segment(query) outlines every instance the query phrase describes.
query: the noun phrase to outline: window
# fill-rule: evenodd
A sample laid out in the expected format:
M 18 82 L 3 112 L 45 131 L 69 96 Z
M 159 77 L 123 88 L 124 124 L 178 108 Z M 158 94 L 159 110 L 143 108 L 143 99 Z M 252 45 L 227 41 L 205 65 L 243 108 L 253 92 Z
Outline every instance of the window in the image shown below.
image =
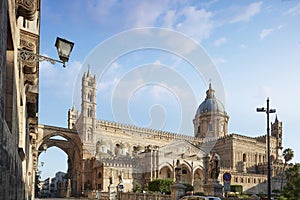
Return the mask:
M 246 160 L 246 154 L 244 152 L 243 157 L 243 162 L 246 162 L 247 158 Z
M 200 133 L 200 126 L 199 124 L 197 133 Z
M 102 178 L 102 175 L 100 171 L 98 174 L 98 179 Z
M 107 153 L 107 148 L 105 146 L 101 146 L 101 152 L 103 153 Z
M 208 124 L 208 131 L 213 131 L 213 127 L 212 124 Z
M 167 172 L 167 178 L 171 178 L 171 171 L 169 169 Z
M 187 170 L 185 169 L 183 169 L 182 172 L 182 174 L 187 174 Z

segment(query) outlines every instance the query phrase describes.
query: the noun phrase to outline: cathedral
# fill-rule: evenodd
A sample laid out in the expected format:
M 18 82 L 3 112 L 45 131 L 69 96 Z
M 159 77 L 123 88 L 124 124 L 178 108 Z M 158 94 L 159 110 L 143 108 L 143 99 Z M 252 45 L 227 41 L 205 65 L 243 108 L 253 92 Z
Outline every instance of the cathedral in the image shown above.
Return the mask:
M 205 192 L 205 186 L 210 178 L 210 159 L 212 155 L 217 155 L 219 159 L 219 171 L 216 177 L 223 186 L 223 173 L 231 173 L 231 185 L 242 185 L 244 193 L 258 194 L 267 192 L 267 135 L 252 137 L 228 132 L 229 117 L 223 104 L 218 100 L 211 84 L 206 92 L 206 97 L 197 109 L 193 120 L 194 128 L 194 136 L 184 135 L 119 123 L 96 119 L 96 76 L 92 75 L 90 69 L 82 76 L 81 101 L 81 112 L 77 111 L 74 107 L 68 111 L 68 129 L 77 131 L 82 143 L 82 190 L 96 190 L 107 191 L 109 185 L 117 186 L 121 184 L 124 192 L 146 187 L 147 183 L 155 179 L 171 179 L 175 180 L 176 176 L 175 172 L 176 162 L 180 161 L 182 168 L 181 182 L 194 185 L 194 192 Z M 270 150 L 272 170 L 272 189 L 280 189 L 282 171 L 283 167 L 281 154 L 282 146 L 282 124 L 277 117 L 271 125 Z

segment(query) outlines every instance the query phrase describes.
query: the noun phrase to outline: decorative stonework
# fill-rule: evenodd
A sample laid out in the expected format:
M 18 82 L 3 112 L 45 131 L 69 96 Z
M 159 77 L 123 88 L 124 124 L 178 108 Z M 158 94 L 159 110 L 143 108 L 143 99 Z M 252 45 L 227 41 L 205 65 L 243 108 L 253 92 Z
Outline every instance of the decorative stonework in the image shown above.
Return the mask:
M 39 39 L 38 35 L 33 34 L 23 30 L 20 30 L 20 48 L 33 53 L 38 53 Z M 26 74 L 36 74 L 36 78 L 37 77 L 38 67 L 38 63 L 36 62 L 28 62 L 22 61 L 21 63 L 23 67 L 23 73 Z M 26 60 L 31 60 L 29 56 Z M 36 82 L 31 83 L 34 84 L 36 84 Z M 25 76 L 25 82 L 26 80 L 27 76 L 26 78 Z
M 35 18 L 35 14 L 37 10 L 37 1 L 35 0 L 16 0 L 16 13 L 17 17 L 20 16 L 21 16 L 28 20 L 33 21 Z

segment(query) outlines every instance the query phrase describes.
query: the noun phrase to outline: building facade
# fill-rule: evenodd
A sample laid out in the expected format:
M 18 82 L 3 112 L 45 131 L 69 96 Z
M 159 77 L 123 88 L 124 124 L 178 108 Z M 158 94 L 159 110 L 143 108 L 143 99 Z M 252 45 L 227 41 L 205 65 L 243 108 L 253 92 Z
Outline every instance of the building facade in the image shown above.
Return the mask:
M 266 135 L 255 137 L 250 137 L 237 134 L 228 134 L 228 126 L 229 118 L 222 103 L 216 97 L 211 83 L 206 93 L 206 98 L 199 106 L 193 121 L 194 127 L 194 136 L 188 136 L 113 122 L 96 119 L 96 77 L 91 75 L 90 69 L 82 76 L 82 103 L 80 112 L 73 108 L 68 111 L 68 128 L 77 131 L 82 143 L 82 157 L 81 178 L 71 184 L 79 186 L 84 194 L 94 190 L 108 191 L 108 186 L 118 187 L 121 183 L 124 187 L 124 191 L 131 191 L 141 187 L 145 187 L 149 181 L 159 178 L 176 180 L 175 168 L 178 160 L 182 166 L 182 182 L 194 185 L 194 192 L 205 192 L 205 186 L 212 177 L 210 170 L 211 155 L 218 155 L 220 170 L 217 177 L 222 184 L 223 182 L 222 174 L 228 172 L 232 174 L 231 184 L 242 185 L 245 192 L 258 194 L 266 193 L 267 167 L 267 154 Z M 273 183 L 273 189 L 280 189 L 280 176 L 283 167 L 281 154 L 282 146 L 282 124 L 277 118 L 272 124 L 271 145 L 271 152 Z
M 37 167 L 37 152 L 35 140 L 37 136 L 38 116 L 38 74 L 39 68 L 38 63 L 19 62 L 18 57 L 19 48 L 35 53 L 39 53 L 40 11 L 40 0 L 19 1 L 15 0 L 4 0 L 0 2 L 0 100 L 0 189 L 0 197 L 3 199 L 32 199 L 34 195 L 34 189 L 35 175 Z

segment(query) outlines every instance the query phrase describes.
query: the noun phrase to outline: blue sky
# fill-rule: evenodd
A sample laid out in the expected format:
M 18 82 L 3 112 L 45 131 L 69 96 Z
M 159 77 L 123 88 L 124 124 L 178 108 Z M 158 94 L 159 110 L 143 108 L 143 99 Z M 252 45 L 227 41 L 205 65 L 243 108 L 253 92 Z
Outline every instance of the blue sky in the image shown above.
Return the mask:
M 292 148 L 295 152 L 294 162 L 300 162 L 300 148 L 297 140 L 300 121 L 299 117 L 300 53 L 300 2 L 296 0 L 241 1 L 219 0 L 202 1 L 170 0 L 154 0 L 150 1 L 130 0 L 126 1 L 110 0 L 105 1 L 91 0 L 87 1 L 77 0 L 41 0 L 41 30 L 40 53 L 57 59 L 54 43 L 57 36 L 76 42 L 66 69 L 58 64 L 54 66 L 44 62 L 40 64 L 40 80 L 39 123 L 67 127 L 67 111 L 75 102 L 73 92 L 80 92 L 80 88 L 75 87 L 77 78 L 81 76 L 82 69 L 86 69 L 91 56 L 103 42 L 111 39 L 129 30 L 150 27 L 168 28 L 186 36 L 199 45 L 211 60 L 221 78 L 223 91 L 216 90 L 216 95 L 221 98 L 230 117 L 229 124 L 229 133 L 236 133 L 255 137 L 264 134 L 266 129 L 266 116 L 255 111 L 256 107 L 266 106 L 266 98 L 270 97 L 271 108 L 276 108 L 278 117 L 283 123 L 284 148 Z M 209 78 L 213 85 L 218 81 L 213 78 L 200 76 L 186 59 L 177 54 L 156 49 L 140 49 L 116 57 L 106 68 L 105 74 L 98 76 L 97 95 L 97 118 L 176 132 L 180 132 L 190 135 L 194 134 L 192 120 L 199 104 L 204 100 Z M 66 156 L 54 147 L 40 157 L 40 161 L 45 161 L 42 177 L 53 176 L 52 170 L 66 170 Z M 116 106 L 123 102 L 130 119 L 123 119 Z M 152 69 L 151 73 L 155 80 L 155 85 L 145 81 L 148 77 L 143 69 Z M 123 48 L 126 43 L 118 43 L 112 48 Z M 99 67 L 94 64 L 90 68 L 96 73 Z M 128 91 L 126 100 L 122 91 Z M 271 120 L 274 121 L 275 115 L 271 115 Z M 185 48 L 186 43 L 183 43 L 181 49 Z M 161 80 L 157 74 L 163 75 Z M 75 105 L 78 110 L 81 105 Z M 93 59 L 92 63 L 98 63 Z M 166 82 L 172 80 L 176 82 Z

